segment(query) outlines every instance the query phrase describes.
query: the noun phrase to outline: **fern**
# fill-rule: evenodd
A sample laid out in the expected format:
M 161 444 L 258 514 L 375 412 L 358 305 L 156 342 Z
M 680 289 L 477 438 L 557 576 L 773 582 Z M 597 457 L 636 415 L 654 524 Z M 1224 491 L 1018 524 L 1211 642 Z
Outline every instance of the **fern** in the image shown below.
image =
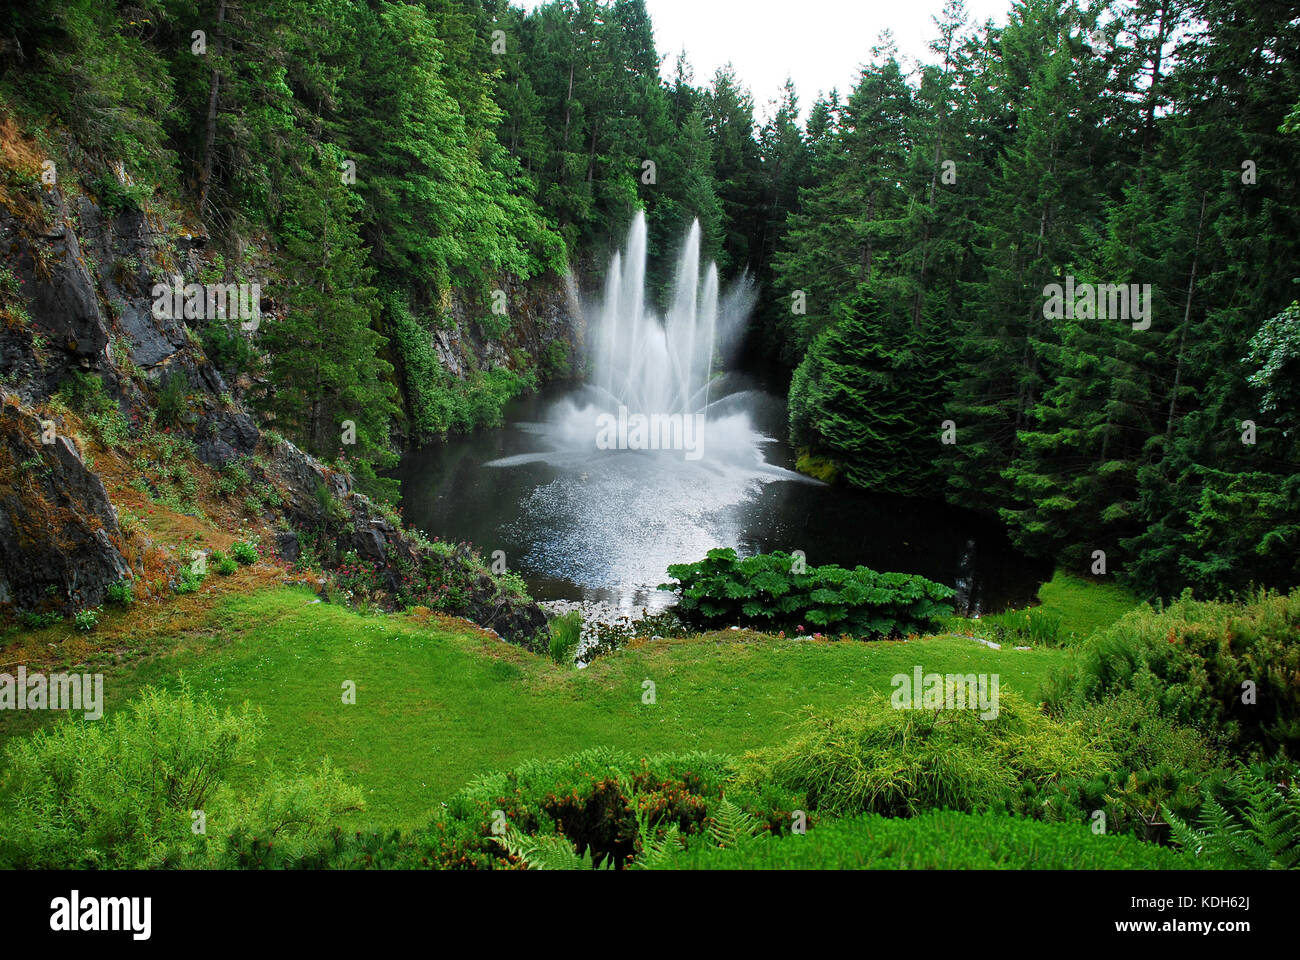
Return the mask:
M 1173 814 L 1165 805 L 1162 809 L 1175 843 L 1211 866 L 1230 869 L 1300 869 L 1300 789 L 1293 778 L 1286 784 L 1275 785 L 1252 771 L 1240 771 L 1230 782 L 1244 798 L 1243 823 L 1214 799 L 1208 799 L 1202 810 L 1199 826 L 1192 827 Z
M 710 836 L 716 846 L 723 848 L 739 847 L 759 840 L 764 834 L 762 826 L 755 818 L 724 797 L 718 805 L 717 813 L 710 822 Z
M 631 867 L 635 869 L 664 869 L 672 863 L 673 854 L 685 848 L 686 843 L 677 824 L 672 824 L 660 838 L 651 841 L 647 844 L 643 841 L 641 849 Z
M 528 869 L 541 870 L 577 870 L 593 868 L 590 852 L 580 857 L 571 843 L 563 835 L 542 835 L 530 836 L 519 831 L 512 825 L 508 825 L 504 833 L 493 837 L 508 853 L 521 861 Z

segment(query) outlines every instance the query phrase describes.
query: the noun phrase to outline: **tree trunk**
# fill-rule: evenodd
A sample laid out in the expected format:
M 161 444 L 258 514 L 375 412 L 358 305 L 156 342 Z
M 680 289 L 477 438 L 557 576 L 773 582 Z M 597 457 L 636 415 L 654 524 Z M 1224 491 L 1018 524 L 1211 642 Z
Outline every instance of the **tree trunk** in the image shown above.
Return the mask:
M 216 19 L 217 32 L 213 39 L 213 54 L 218 63 L 213 66 L 210 77 L 209 95 L 206 116 L 205 146 L 203 166 L 200 176 L 200 194 L 198 206 L 199 215 L 202 216 L 207 205 L 214 159 L 215 138 L 221 76 L 218 66 L 221 51 L 221 32 L 227 5 L 226 0 L 220 0 Z
M 1175 417 L 1177 396 L 1181 381 L 1181 371 L 1190 317 L 1190 311 L 1199 260 L 1199 247 L 1208 193 L 1206 190 L 1202 197 L 1202 202 L 1194 245 L 1194 253 L 1185 300 L 1185 306 L 1176 365 L 1175 376 L 1171 393 L 1166 430 L 1167 437 L 1171 435 Z

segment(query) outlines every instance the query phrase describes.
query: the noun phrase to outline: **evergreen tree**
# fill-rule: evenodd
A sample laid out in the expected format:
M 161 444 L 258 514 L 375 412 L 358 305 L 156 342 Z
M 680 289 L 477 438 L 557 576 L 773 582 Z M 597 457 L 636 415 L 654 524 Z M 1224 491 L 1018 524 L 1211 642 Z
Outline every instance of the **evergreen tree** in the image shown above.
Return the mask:
M 396 459 L 389 446 L 389 427 L 397 411 L 391 366 L 384 358 L 385 340 L 373 329 L 377 313 L 376 292 L 353 216 L 361 201 L 342 182 L 337 170 L 342 153 L 328 147 L 304 163 L 298 184 L 291 189 L 280 231 L 288 288 L 280 304 L 282 316 L 263 319 L 262 345 L 269 355 L 269 393 L 263 404 L 281 428 L 303 439 L 308 450 L 321 457 L 344 456 L 366 491 L 392 497 L 396 483 L 378 479 L 374 470 L 392 465 Z

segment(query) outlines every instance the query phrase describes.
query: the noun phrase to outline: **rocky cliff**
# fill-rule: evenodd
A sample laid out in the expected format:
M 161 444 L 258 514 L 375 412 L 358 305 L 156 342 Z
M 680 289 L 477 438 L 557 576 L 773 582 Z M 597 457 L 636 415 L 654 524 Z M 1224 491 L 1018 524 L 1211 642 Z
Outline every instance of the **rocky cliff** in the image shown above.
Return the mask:
M 395 604 L 403 581 L 455 579 L 464 586 L 458 612 L 516 642 L 531 644 L 546 622 L 540 610 L 482 569 L 467 551 L 433 547 L 421 534 L 403 529 L 395 514 L 355 491 L 350 475 L 319 462 L 279 436 L 266 433 L 244 401 L 248 383 L 227 383 L 204 352 L 200 338 L 187 321 L 154 316 L 152 289 L 163 277 L 199 278 L 210 265 L 209 242 L 200 227 L 187 228 L 129 207 L 110 211 L 89 192 L 33 182 L 17 190 L 0 191 L 0 612 L 48 611 L 63 614 L 102 603 L 110 584 L 144 575 L 150 531 L 123 534 L 115 491 L 164 503 L 183 516 L 204 516 L 203 495 L 230 498 L 232 487 L 259 491 L 231 507 L 285 564 L 300 559 L 304 536 L 325 568 L 354 553 L 374 568 L 379 582 L 371 599 Z M 448 326 L 432 334 L 431 346 L 445 369 L 457 377 L 475 368 L 518 363 L 520 357 L 572 360 L 578 340 L 571 293 L 562 279 L 551 277 L 527 284 L 510 283 L 511 327 L 500 339 L 485 338 L 474 326 L 470 305 L 453 296 Z M 156 414 L 166 392 L 181 405 L 166 427 Z M 93 379 L 95 404 L 73 410 L 69 398 L 84 394 Z

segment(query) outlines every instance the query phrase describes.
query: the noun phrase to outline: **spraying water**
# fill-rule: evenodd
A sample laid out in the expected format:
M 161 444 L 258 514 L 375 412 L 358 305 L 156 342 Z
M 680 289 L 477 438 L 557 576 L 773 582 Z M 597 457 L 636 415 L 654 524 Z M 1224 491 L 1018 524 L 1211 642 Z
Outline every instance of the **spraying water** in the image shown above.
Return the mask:
M 740 545 L 740 506 L 752 500 L 766 482 L 813 480 L 765 461 L 764 446 L 775 441 L 755 428 L 751 414 L 761 395 L 719 368 L 734 347 L 756 298 L 752 283 L 744 277 L 723 294 L 716 265 L 700 263 L 701 232 L 697 222 L 688 230 L 675 265 L 674 283 L 663 318 L 656 314 L 646 297 L 647 229 L 644 214 L 638 213 L 630 226 L 624 249 L 612 257 L 601 300 L 582 309 L 588 324 L 590 381 L 553 405 L 542 422 L 516 425 L 534 436 L 542 449 L 490 461 L 485 466 L 503 468 L 545 465 L 544 478 L 522 502 L 517 534 L 530 542 L 527 565 L 562 578 L 604 588 L 624 603 L 659 605 L 670 598 L 654 591 L 669 563 L 700 559 L 710 547 Z

